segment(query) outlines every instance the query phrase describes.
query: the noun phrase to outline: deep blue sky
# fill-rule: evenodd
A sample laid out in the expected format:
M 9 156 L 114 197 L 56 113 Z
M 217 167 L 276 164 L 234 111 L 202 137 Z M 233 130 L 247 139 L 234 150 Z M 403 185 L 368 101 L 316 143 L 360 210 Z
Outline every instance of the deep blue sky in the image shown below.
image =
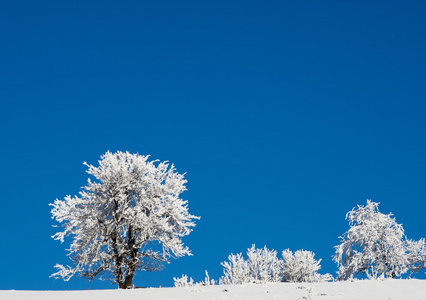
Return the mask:
M 205 269 L 216 279 L 223 273 L 220 264 L 231 253 L 243 252 L 254 243 L 281 251 L 286 248 L 311 250 L 322 260 L 323 272 L 335 273 L 337 269 L 331 259 L 341 234 L 348 229 L 344 215 L 357 204 L 364 204 L 367 198 L 380 203 L 381 212 L 395 214 L 397 222 L 403 223 L 407 236 L 416 239 L 426 236 L 424 213 L 426 206 L 426 103 L 426 1 L 228 1 L 97 1 L 41 1 L 3 0 L 0 4 L 0 131 L 1 247 L 0 289 L 68 289 L 111 288 L 111 284 L 97 280 L 90 283 L 78 278 L 65 282 L 49 278 L 56 263 L 68 264 L 64 245 L 50 238 L 55 232 L 48 204 L 69 194 L 77 194 L 88 178 L 84 161 L 95 165 L 103 152 L 120 150 L 152 155 L 153 159 L 168 160 L 176 165 L 178 172 L 187 172 L 188 190 L 182 196 L 189 201 L 190 212 L 201 217 L 193 232 L 183 240 L 195 256 L 177 259 L 159 273 L 137 273 L 134 283 L 139 286 L 172 286 L 174 276 L 186 274 L 202 281 Z

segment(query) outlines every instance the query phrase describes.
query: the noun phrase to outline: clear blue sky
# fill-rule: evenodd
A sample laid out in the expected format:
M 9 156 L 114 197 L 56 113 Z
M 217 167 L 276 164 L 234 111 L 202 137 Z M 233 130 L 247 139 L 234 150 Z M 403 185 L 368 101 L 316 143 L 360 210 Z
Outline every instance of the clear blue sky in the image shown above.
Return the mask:
M 411 239 L 426 237 L 425 213 L 426 205 L 426 38 L 426 1 L 267 1 L 153 1 L 55 1 L 5 0 L 0 2 L 0 180 L 1 198 L 0 289 L 68 289 L 111 288 L 110 283 L 75 278 L 68 282 L 50 279 L 56 263 L 68 264 L 65 250 L 69 243 L 63 245 L 49 237 L 55 233 L 48 204 L 69 194 L 76 195 L 88 178 L 84 161 L 95 165 L 103 152 L 120 150 L 152 155 L 153 159 L 168 160 L 176 165 L 178 172 L 187 172 L 188 190 L 182 196 L 189 201 L 190 212 L 201 217 L 193 232 L 183 240 L 195 255 L 172 261 L 161 273 L 137 273 L 134 283 L 139 286 L 172 286 L 172 276 L 187 274 L 197 280 L 203 279 L 205 268 L 216 280 L 222 273 L 221 263 L 231 253 L 243 252 L 254 243 L 281 251 L 286 248 L 311 250 L 322 260 L 323 272 L 335 273 L 337 269 L 331 258 L 340 236 L 348 227 L 344 215 L 357 204 L 364 204 L 367 198 L 380 203 L 382 213 L 393 212 Z

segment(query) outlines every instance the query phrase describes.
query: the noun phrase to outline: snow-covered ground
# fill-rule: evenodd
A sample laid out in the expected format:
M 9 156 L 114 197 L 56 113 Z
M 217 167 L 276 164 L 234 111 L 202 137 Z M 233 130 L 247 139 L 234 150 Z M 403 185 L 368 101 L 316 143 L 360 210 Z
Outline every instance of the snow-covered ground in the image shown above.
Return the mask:
M 300 283 L 277 283 L 258 285 L 250 285 L 228 286 L 221 285 L 215 286 L 205 286 L 170 288 L 155 288 L 128 290 L 100 290 L 78 291 L 0 291 L 0 299 L 7 300 L 84 300 L 100 299 L 105 300 L 134 300 L 138 299 L 161 300 L 195 300 L 260 299 L 286 299 L 290 300 L 303 299 L 309 300 L 313 299 L 324 300 L 350 299 L 357 300 L 386 300 L 390 299 L 413 300 L 426 300 L 426 280 L 392 280 L 369 280 L 349 282 L 335 282 L 304 284 Z

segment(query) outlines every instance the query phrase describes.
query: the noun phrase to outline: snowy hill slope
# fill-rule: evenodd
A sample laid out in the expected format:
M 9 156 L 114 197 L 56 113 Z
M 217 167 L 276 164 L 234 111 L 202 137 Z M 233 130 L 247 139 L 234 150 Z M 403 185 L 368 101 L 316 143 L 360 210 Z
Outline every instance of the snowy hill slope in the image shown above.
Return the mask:
M 106 300 L 134 300 L 138 299 L 161 300 L 199 300 L 203 299 L 207 300 L 234 299 L 246 300 L 257 299 L 284 299 L 291 300 L 302 299 L 335 300 L 339 299 L 346 300 L 381 300 L 395 299 L 408 300 L 426 300 L 426 280 L 394 280 L 374 281 L 334 282 L 305 284 L 299 283 L 278 283 L 259 285 L 222 286 L 206 286 L 171 288 L 155 288 L 128 290 L 100 290 L 78 291 L 0 291 L 0 299 L 5 300 L 72 300 L 76 299 L 81 300 L 101 299 Z

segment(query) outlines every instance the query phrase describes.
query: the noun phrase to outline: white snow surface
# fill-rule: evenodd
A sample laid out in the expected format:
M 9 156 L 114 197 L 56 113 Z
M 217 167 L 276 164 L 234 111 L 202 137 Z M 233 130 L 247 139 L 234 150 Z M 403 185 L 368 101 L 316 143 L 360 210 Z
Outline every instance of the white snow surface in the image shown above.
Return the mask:
M 388 279 L 384 280 L 370 280 L 312 283 L 281 283 L 259 284 L 203 286 L 164 288 L 154 288 L 127 290 L 96 290 L 74 291 L 26 291 L 6 290 L 0 291 L 0 300 L 72 300 L 76 299 L 81 300 L 97 299 L 108 300 L 134 300 L 138 299 L 161 300 L 224 300 L 231 299 L 236 300 L 263 299 L 314 300 L 335 300 L 339 299 L 374 300 L 402 299 L 407 300 L 426 300 L 426 280 L 419 280 L 413 279 L 407 280 Z

